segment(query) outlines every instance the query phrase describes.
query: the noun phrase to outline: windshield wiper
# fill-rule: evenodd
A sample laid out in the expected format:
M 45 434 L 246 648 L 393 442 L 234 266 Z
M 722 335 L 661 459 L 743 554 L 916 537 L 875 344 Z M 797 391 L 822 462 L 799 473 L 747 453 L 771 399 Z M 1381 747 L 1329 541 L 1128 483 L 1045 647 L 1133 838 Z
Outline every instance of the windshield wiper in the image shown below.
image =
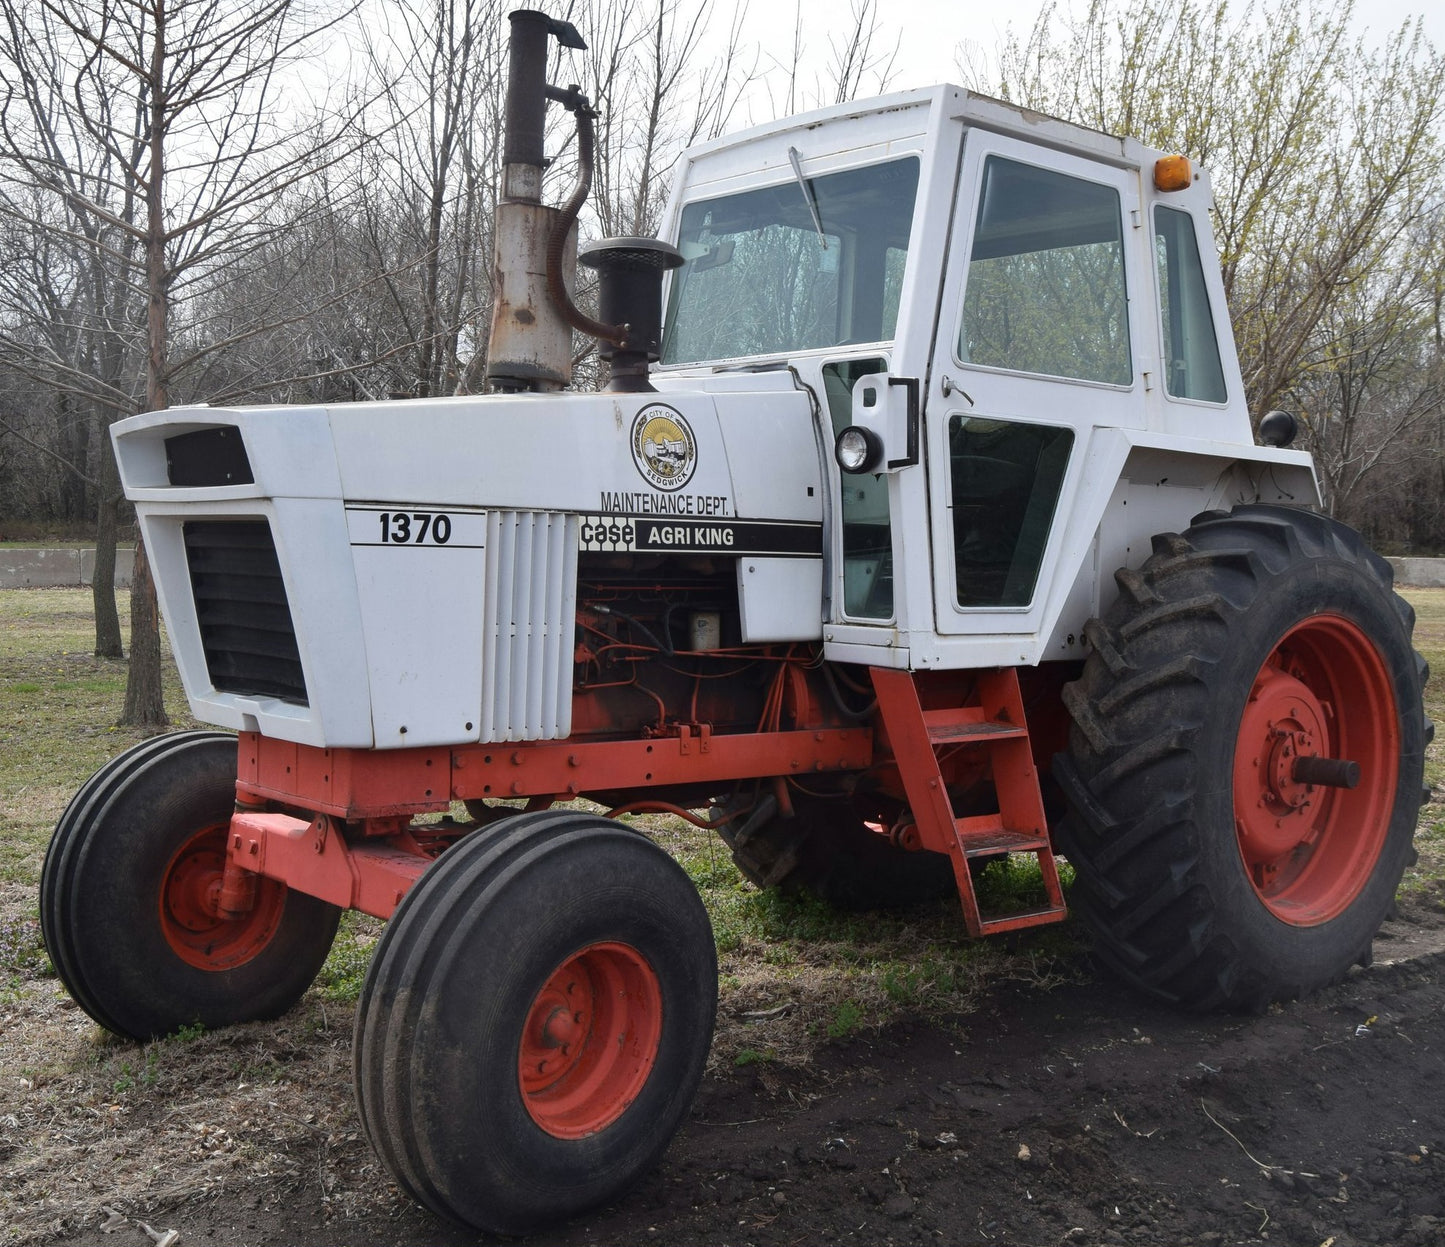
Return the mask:
M 802 191 L 823 250 L 827 250 L 828 243 L 811 183 L 805 177 L 801 167 L 800 154 L 796 148 L 789 146 L 788 151 L 788 158 L 796 179 Z

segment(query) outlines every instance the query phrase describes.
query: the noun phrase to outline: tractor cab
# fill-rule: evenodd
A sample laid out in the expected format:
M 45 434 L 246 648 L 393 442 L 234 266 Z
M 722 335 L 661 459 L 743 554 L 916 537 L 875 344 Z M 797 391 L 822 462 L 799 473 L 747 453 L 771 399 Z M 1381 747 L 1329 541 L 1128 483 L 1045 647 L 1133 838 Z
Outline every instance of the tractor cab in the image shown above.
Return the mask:
M 1109 603 L 1114 568 L 1141 562 L 1149 551 L 1131 542 L 1141 504 L 1157 513 L 1149 531 L 1184 525 L 1193 513 L 1233 501 L 1279 500 L 1244 463 L 1267 455 L 1290 497 L 1313 502 L 1317 494 L 1306 456 L 1254 447 L 1217 266 L 1201 261 L 1211 250 L 1208 182 L 1176 157 L 947 86 L 830 111 L 711 143 L 688 153 L 664 227 L 685 261 L 670 277 L 658 383 L 786 369 L 812 397 L 825 474 L 824 641 L 829 659 L 915 669 L 1082 658 L 1084 623 Z

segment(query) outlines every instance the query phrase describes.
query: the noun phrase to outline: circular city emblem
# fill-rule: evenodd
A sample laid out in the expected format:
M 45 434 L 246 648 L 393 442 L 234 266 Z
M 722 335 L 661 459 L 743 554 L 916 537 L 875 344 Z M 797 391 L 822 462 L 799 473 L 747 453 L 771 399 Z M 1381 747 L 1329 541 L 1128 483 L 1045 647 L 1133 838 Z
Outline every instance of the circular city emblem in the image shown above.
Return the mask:
M 696 442 L 690 426 L 679 412 L 663 404 L 650 404 L 638 412 L 631 430 L 631 447 L 634 461 L 641 475 L 656 488 L 667 491 L 674 491 L 685 487 L 693 476 L 697 460 Z

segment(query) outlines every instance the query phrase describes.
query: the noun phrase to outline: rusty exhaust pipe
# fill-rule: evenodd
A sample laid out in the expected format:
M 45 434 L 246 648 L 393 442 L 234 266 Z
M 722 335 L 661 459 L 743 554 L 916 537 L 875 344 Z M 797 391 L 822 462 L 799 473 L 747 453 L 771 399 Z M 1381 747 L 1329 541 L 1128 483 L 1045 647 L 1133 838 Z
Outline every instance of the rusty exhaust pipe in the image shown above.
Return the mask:
M 560 389 L 571 381 L 571 330 L 547 291 L 547 253 L 559 211 L 541 203 L 542 176 L 545 167 L 544 136 L 547 99 L 557 93 L 546 82 L 546 66 L 551 37 L 562 46 L 581 50 L 587 46 L 574 26 L 537 10 L 521 10 L 510 13 L 509 72 L 504 129 L 502 194 L 495 214 L 494 299 L 486 377 L 492 389 L 507 391 Z M 563 278 L 571 274 L 575 260 L 575 232 L 569 228 L 561 243 Z

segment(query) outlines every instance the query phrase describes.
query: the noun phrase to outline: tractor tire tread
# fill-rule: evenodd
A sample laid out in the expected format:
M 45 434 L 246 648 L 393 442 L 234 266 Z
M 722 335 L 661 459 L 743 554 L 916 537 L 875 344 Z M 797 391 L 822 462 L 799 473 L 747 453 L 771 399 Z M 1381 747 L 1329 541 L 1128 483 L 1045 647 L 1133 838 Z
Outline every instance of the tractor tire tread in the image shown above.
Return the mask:
M 1093 933 L 1096 957 L 1126 980 L 1158 998 L 1193 1009 L 1230 1008 L 1250 1011 L 1327 984 L 1370 951 L 1350 936 L 1349 957 L 1325 971 L 1261 973 L 1244 953 L 1215 906 L 1198 864 L 1204 829 L 1195 824 L 1189 776 L 1221 677 L 1219 669 L 1235 621 L 1255 602 L 1267 580 L 1301 564 L 1322 560 L 1359 566 L 1391 602 L 1400 629 L 1390 644 L 1408 646 L 1412 613 L 1392 590 L 1391 568 L 1351 531 L 1318 514 L 1272 505 L 1258 505 L 1202 514 L 1185 534 L 1162 534 L 1141 569 L 1116 574 L 1122 593 L 1112 610 L 1086 630 L 1095 648 L 1078 680 L 1065 687 L 1063 698 L 1074 720 L 1070 754 L 1057 757 L 1052 770 L 1070 808 L 1058 831 L 1059 846 L 1077 874 L 1070 904 Z M 1386 872 L 1403 869 L 1406 850 L 1391 841 Z M 1424 663 L 1416 655 L 1410 671 L 1423 674 Z M 1422 714 L 1419 740 L 1431 734 Z

